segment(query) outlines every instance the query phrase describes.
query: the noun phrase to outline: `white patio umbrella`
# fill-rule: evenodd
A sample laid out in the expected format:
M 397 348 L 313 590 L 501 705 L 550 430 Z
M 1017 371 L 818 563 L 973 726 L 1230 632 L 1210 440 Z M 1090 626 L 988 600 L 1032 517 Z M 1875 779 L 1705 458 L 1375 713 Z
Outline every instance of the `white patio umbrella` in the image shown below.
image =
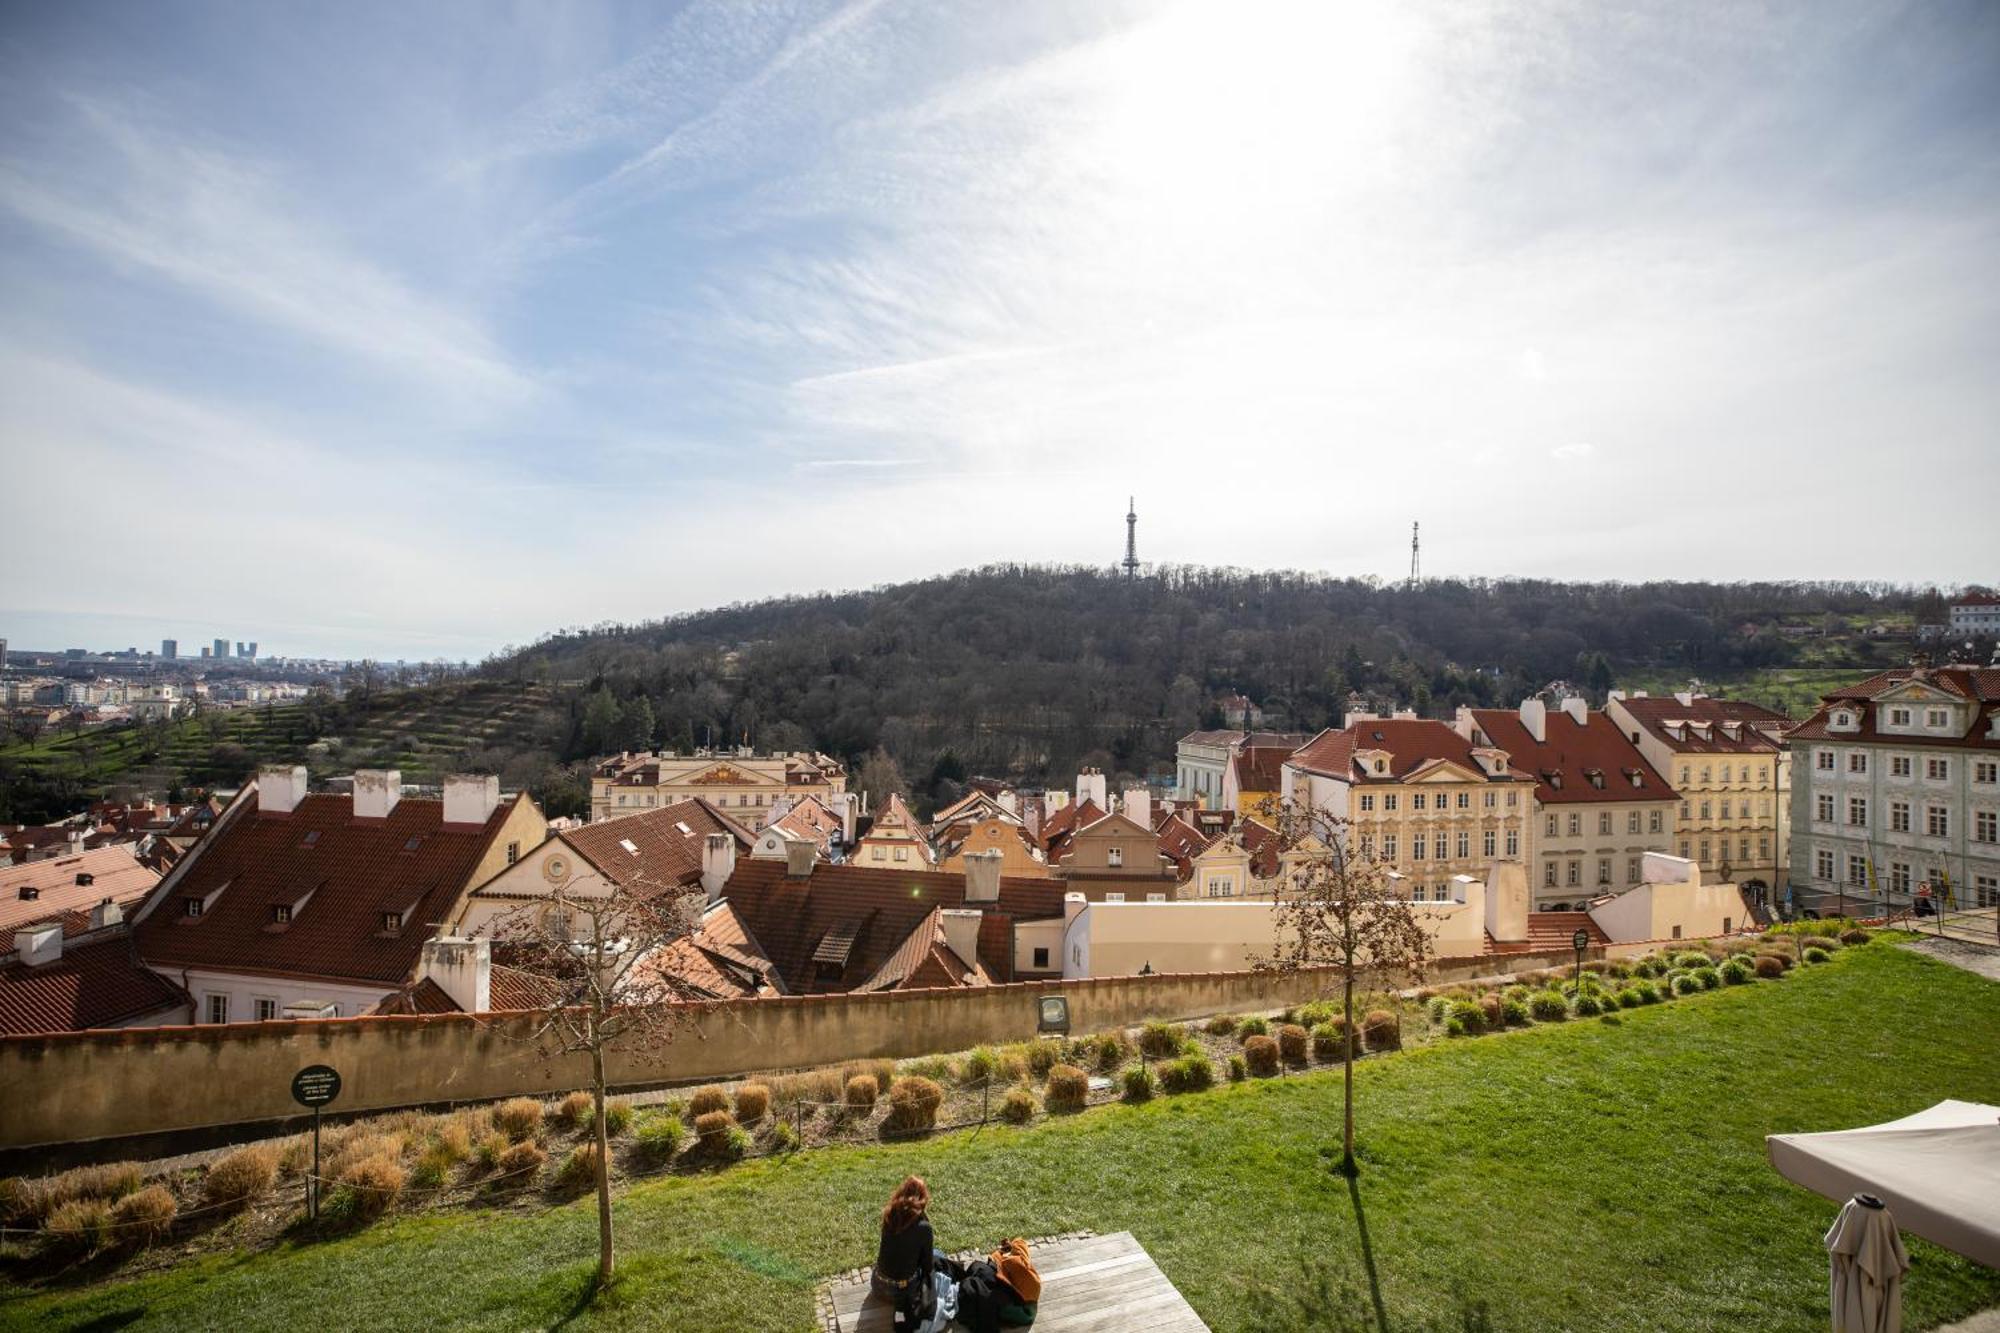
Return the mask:
M 1910 1263 L 1896 1225 L 1882 1201 L 1871 1195 L 1859 1194 L 1848 1200 L 1824 1239 L 1830 1258 L 1831 1311 L 1833 1333 L 1901 1333 L 1901 1280 Z

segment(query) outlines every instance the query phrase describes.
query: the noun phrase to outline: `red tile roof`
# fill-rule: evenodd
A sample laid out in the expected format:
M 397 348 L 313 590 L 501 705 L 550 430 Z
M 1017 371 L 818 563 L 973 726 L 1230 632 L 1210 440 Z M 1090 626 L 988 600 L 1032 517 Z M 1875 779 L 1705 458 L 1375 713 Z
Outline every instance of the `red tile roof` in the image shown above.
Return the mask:
M 1066 805 L 1045 819 L 1039 832 L 1046 859 L 1052 863 L 1059 859 L 1057 854 L 1074 832 L 1102 818 L 1104 813 L 1094 802 L 1087 800 Z
M 1757 729 L 1760 725 L 1790 727 L 1790 719 L 1785 714 L 1744 701 L 1695 696 L 1685 705 L 1672 695 L 1650 696 L 1625 698 L 1622 703 L 1633 719 L 1650 735 L 1676 753 L 1695 754 L 1775 753 L 1783 748 L 1784 740 L 1771 740 Z M 1708 723 L 1706 738 L 1694 729 L 1686 729 L 1682 739 L 1676 739 L 1666 728 L 1673 721 Z M 1728 721 L 1742 724 L 1735 738 L 1731 738 L 1721 726 Z
M 1351 777 L 1355 741 L 1351 731 L 1329 728 L 1319 733 L 1293 753 L 1288 760 L 1290 766 L 1298 770 L 1344 779 Z
M 1290 746 L 1246 746 L 1234 759 L 1236 783 L 1239 791 L 1258 793 L 1283 791 L 1282 770 L 1295 748 Z
M 937 907 L 972 907 L 991 917 L 1025 920 L 1062 916 L 1064 883 L 1044 878 L 1001 877 L 998 903 L 966 903 L 964 875 L 955 872 L 924 870 L 903 872 L 853 865 L 816 864 L 809 877 L 793 878 L 782 861 L 741 860 L 721 895 L 774 966 L 788 994 L 811 994 L 851 990 L 873 976 Z M 982 922 L 978 961 L 990 975 L 1004 980 L 1011 976 L 1011 934 L 989 933 Z M 827 952 L 836 961 L 821 965 L 813 960 L 824 944 L 845 938 L 845 948 Z
M 612 884 L 622 886 L 643 884 L 662 888 L 687 886 L 699 881 L 706 835 L 727 832 L 738 841 L 738 852 L 748 852 L 756 836 L 703 799 L 696 798 L 575 828 L 558 836 L 600 871 Z
M 1821 706 L 1808 720 L 1795 726 L 1787 735 L 1790 740 L 1828 740 L 1961 749 L 2000 750 L 2000 739 L 1989 735 L 1996 712 L 2000 712 L 2000 669 L 1954 666 L 1935 668 L 1904 667 L 1883 672 L 1825 695 Z M 1913 680 L 1982 705 L 1974 710 L 1967 729 L 1955 737 L 1881 732 L 1876 729 L 1876 708 L 1867 705 L 1876 698 Z M 1834 731 L 1828 726 L 1833 708 L 1844 702 L 1852 706 L 1859 724 L 1858 729 Z
M 0 969 L 0 1035 L 26 1035 L 109 1026 L 188 1005 L 188 997 L 180 988 L 139 962 L 129 936 L 121 931 L 107 939 L 66 948 L 60 960 L 32 968 L 19 962 Z
M 253 789 L 230 819 L 219 823 L 154 893 L 134 931 L 142 958 L 164 969 L 194 967 L 396 986 L 408 979 L 435 924 L 449 920 L 481 858 L 524 795 L 499 805 L 482 828 L 471 829 L 443 824 L 442 801 L 403 797 L 383 820 L 354 821 L 350 796 L 333 794 L 307 795 L 290 814 L 263 815 Z M 289 923 L 275 930 L 273 907 L 304 899 Z M 198 918 L 184 914 L 187 900 L 214 895 Z M 403 927 L 393 935 L 383 930 L 384 913 L 403 913 Z
M 1437 762 L 1449 762 L 1480 776 L 1485 781 L 1498 783 L 1527 780 L 1518 765 L 1507 775 L 1487 775 L 1473 754 L 1473 744 L 1444 722 L 1428 719 L 1396 718 L 1361 720 L 1340 731 L 1325 730 L 1292 755 L 1289 763 L 1296 768 L 1357 783 L 1400 783 Z M 1356 753 L 1369 750 L 1385 750 L 1392 756 L 1386 773 L 1364 772 Z
M 89 910 L 108 896 L 129 912 L 156 886 L 160 875 L 138 862 L 129 846 L 120 845 L 0 869 L 0 950 L 11 945 L 11 933 L 17 928 L 54 917 L 78 915 L 87 922 Z M 77 884 L 79 874 L 91 877 L 91 884 Z
M 1583 724 L 1561 708 L 1549 709 L 1544 728 L 1545 741 L 1537 742 L 1514 709 L 1471 709 L 1472 720 L 1491 745 L 1508 752 L 1512 768 L 1536 777 L 1538 801 L 1546 805 L 1678 799 L 1675 791 L 1645 759 L 1612 719 L 1599 711 L 1589 711 Z

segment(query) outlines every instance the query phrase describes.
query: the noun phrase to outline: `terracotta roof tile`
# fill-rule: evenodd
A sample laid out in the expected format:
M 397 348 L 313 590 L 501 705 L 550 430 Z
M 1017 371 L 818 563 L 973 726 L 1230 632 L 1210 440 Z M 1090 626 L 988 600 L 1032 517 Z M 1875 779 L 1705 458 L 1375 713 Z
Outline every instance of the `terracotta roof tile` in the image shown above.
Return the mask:
M 138 862 L 129 846 L 114 846 L 0 869 L 0 947 L 4 947 L 14 929 L 53 917 L 79 913 L 87 920 L 89 910 L 108 896 L 130 913 L 158 882 L 159 874 Z M 79 875 L 88 875 L 93 882 L 83 885 L 76 882 Z
M 1758 726 L 1790 727 L 1790 719 L 1785 714 L 1744 701 L 1695 696 L 1685 705 L 1672 695 L 1625 698 L 1621 705 L 1647 733 L 1676 753 L 1695 754 L 1775 753 L 1783 748 L 1784 740 L 1771 740 L 1760 731 Z M 1708 723 L 1706 736 L 1690 728 L 1677 740 L 1668 729 L 1668 724 L 1677 721 Z M 1722 725 L 1726 722 L 1741 723 L 1736 737 L 1730 737 Z
M 727 832 L 737 840 L 739 853 L 754 844 L 754 835 L 704 800 L 698 798 L 581 826 L 558 836 L 618 886 L 642 883 L 660 887 L 682 887 L 699 881 L 706 835 Z
M 1677 799 L 1677 793 L 1645 759 L 1612 719 L 1598 711 L 1587 712 L 1583 725 L 1562 709 L 1549 709 L 1544 728 L 1545 741 L 1537 742 L 1514 709 L 1475 709 L 1471 719 L 1493 746 L 1509 753 L 1511 767 L 1536 777 L 1538 801 L 1546 805 Z
M 189 999 L 181 989 L 137 960 L 130 937 L 122 932 L 107 939 L 66 948 L 60 960 L 32 968 L 19 962 L 0 969 L 0 1035 L 25 1035 L 109 1026 L 187 1005 Z

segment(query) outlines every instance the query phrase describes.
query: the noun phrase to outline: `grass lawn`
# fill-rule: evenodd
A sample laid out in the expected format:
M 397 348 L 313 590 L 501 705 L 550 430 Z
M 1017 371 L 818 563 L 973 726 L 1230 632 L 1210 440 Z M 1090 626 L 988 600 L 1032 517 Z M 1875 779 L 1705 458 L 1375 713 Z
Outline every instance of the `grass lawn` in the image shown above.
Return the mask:
M 563 1323 L 690 1330 L 811 1329 L 816 1278 L 869 1260 L 879 1204 L 906 1171 L 931 1180 L 939 1239 L 949 1248 L 1076 1229 L 1131 1230 L 1215 1329 L 1821 1330 L 1826 1326 L 1826 1267 L 1820 1239 L 1835 1206 L 1784 1183 L 1763 1158 L 1764 1133 L 1852 1126 L 1904 1115 L 1948 1096 L 2000 1103 L 2000 985 L 1878 942 L 1786 978 L 1592 1020 L 1437 1045 L 1358 1066 L 1364 1172 L 1356 1189 L 1328 1170 L 1341 1096 L 1338 1072 L 1245 1085 L 1017 1129 L 995 1128 L 911 1145 L 832 1149 L 634 1187 L 619 1199 L 623 1278 L 603 1303 L 584 1304 L 596 1235 L 589 1201 L 534 1215 L 455 1213 L 399 1219 L 343 1240 L 206 1260 L 141 1280 L 0 1296 L 0 1325 L 27 1328 L 527 1328 Z M 2000 1302 L 2000 1277 L 1914 1239 L 1905 1311 L 1917 1330 Z

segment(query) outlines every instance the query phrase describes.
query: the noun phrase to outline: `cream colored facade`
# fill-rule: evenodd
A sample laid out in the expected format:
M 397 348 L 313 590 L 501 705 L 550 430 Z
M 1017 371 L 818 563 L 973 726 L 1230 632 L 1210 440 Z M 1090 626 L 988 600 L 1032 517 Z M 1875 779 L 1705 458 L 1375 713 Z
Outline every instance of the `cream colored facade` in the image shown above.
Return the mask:
M 601 761 L 593 772 L 591 788 L 591 820 L 610 819 L 668 805 L 697 796 L 708 800 L 741 824 L 758 830 L 792 798 L 811 794 L 838 812 L 847 790 L 847 776 L 842 765 L 822 754 L 802 752 L 760 755 L 746 749 L 727 751 L 697 751 L 691 755 L 626 753 Z
M 1791 780 L 1789 756 L 1783 737 L 1789 720 L 1757 706 L 1686 693 L 1659 697 L 1613 694 L 1605 710 L 1678 793 L 1671 851 L 1699 863 L 1708 878 L 1778 885 L 1788 858 L 1787 837 Z
M 1029 844 L 1021 820 L 1002 813 L 991 813 L 954 832 L 955 841 L 938 862 L 938 869 L 963 874 L 966 854 L 993 850 L 1002 855 L 1001 873 L 1006 876 L 1048 877 L 1050 870 L 1038 851 Z
M 1533 782 L 1481 774 L 1449 760 L 1441 760 L 1403 782 L 1369 782 L 1353 791 L 1351 819 L 1359 850 L 1378 857 L 1410 882 L 1414 901 L 1441 900 L 1454 876 L 1483 878 L 1494 860 L 1529 860 L 1536 855 L 1532 818 Z
M 935 857 L 923 827 L 918 822 L 901 797 L 892 795 L 866 834 L 859 841 L 850 860 L 854 865 L 895 870 L 936 870 Z

